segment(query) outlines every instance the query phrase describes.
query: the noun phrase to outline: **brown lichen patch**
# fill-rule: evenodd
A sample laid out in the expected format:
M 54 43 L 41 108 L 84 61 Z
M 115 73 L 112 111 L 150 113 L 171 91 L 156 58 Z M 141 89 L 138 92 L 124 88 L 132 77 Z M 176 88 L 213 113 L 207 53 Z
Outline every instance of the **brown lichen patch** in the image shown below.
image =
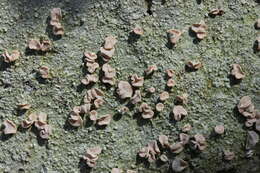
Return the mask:
M 87 74 L 81 81 L 81 83 L 85 85 L 89 85 L 91 83 L 96 83 L 98 80 L 98 76 L 95 74 Z
M 151 107 L 146 103 L 142 103 L 139 108 L 139 112 L 141 112 L 146 111 L 151 109 Z
M 255 146 L 259 141 L 259 136 L 256 132 L 251 130 L 252 131 L 248 131 L 247 136 L 246 145 L 246 149 L 249 150 L 254 148 Z
M 248 96 L 243 96 L 240 100 L 237 106 L 238 110 L 244 117 L 249 118 L 255 118 L 254 110 L 254 106 L 252 102 L 250 97 Z
M 3 133 L 6 135 L 15 134 L 17 131 L 17 127 L 14 122 L 13 122 L 9 120 L 5 120 L 3 123 L 4 128 Z
M 117 42 L 117 39 L 116 38 L 112 36 L 109 36 L 105 38 L 105 42 L 103 46 L 103 47 L 100 48 L 100 52 L 102 56 L 104 61 L 107 62 L 111 59 L 115 52 L 115 48 L 114 47 Z
M 167 69 L 166 71 L 167 77 L 171 78 L 174 77 L 175 73 L 175 71 L 171 69 Z
M 238 64 L 232 64 L 231 67 L 232 67 L 231 74 L 233 76 L 238 80 L 240 80 L 244 78 L 245 76 L 245 74 L 242 69 L 240 65 Z
M 104 94 L 100 89 L 96 88 L 91 88 L 93 89 L 88 90 L 86 95 L 84 97 L 84 103 L 89 104 L 93 101 L 98 98 L 103 98 Z
M 245 126 L 248 127 L 253 127 L 253 126 L 256 122 L 257 121 L 256 118 L 252 118 L 254 119 L 247 119 L 245 123 Z
M 115 85 L 115 79 L 113 78 L 111 79 L 104 76 L 102 79 L 102 82 L 107 84 L 114 85 Z
M 183 151 L 184 148 L 182 143 L 181 142 L 177 142 L 177 143 L 171 145 L 170 148 L 171 152 L 175 153 L 176 154 L 177 154 Z
M 147 89 L 148 92 L 152 94 L 153 93 L 157 90 L 153 87 L 151 87 Z
M 62 18 L 62 16 L 61 9 L 59 8 L 54 8 L 51 10 L 50 17 L 51 17 L 50 24 L 52 25 L 56 25 L 54 24 L 59 23 Z
M 165 135 L 160 135 L 159 137 L 159 141 L 162 147 L 164 148 L 168 148 L 170 146 L 168 137 Z
M 192 140 L 190 141 L 194 144 L 194 148 L 201 150 L 199 151 L 204 151 L 202 150 L 206 149 L 207 145 L 206 140 L 204 136 L 200 134 L 196 134 L 195 136 L 194 134 L 194 140 Z
M 145 71 L 146 76 L 147 75 L 150 75 L 154 73 L 154 72 L 158 70 L 157 66 L 156 65 L 152 65 L 148 67 Z
M 60 8 L 53 8 L 51 11 L 50 15 L 51 19 L 50 21 L 50 25 L 53 26 L 53 34 L 56 35 L 64 35 L 64 29 L 62 25 L 61 24 L 62 15 L 61 10 Z
M 172 110 L 174 117 L 174 118 L 176 121 L 180 121 L 183 117 L 187 116 L 188 113 L 187 112 L 184 108 L 183 106 L 179 105 L 175 106 L 174 105 L 173 112 Z
M 131 83 L 133 87 L 142 87 L 144 83 L 144 78 L 142 77 L 138 77 L 137 74 L 133 74 L 131 77 Z
M 50 77 L 50 72 L 48 71 L 50 71 L 48 67 L 46 66 L 41 66 L 38 70 L 38 72 L 41 78 L 46 79 L 50 78 L 51 76 Z
M 69 118 L 68 121 L 69 122 L 71 126 L 75 127 L 79 127 L 83 125 L 83 120 L 81 116 L 79 114 L 71 113 Z
M 117 168 L 113 168 L 111 171 L 111 173 L 122 173 L 122 169 Z
M 94 100 L 94 104 L 95 108 L 98 108 L 102 106 L 105 102 L 102 98 L 98 98 Z
M 102 82 L 105 83 L 112 85 L 116 84 L 115 83 L 115 79 L 114 79 L 116 75 L 116 70 L 113 68 L 107 63 L 102 66 L 102 70 L 104 74 L 104 76 L 102 78 Z
M 164 104 L 162 103 L 157 103 L 155 107 L 157 112 L 162 112 L 164 108 Z
M 28 42 L 28 45 L 29 49 L 36 50 L 38 51 L 41 50 L 42 45 L 41 44 L 39 40 L 33 40 L 35 39 L 31 40 Z
M 98 146 L 91 148 L 87 149 L 87 150 L 84 156 L 83 155 L 83 159 L 87 162 L 85 163 L 91 168 L 95 167 L 96 165 L 96 163 L 98 159 L 99 155 L 102 151 L 102 149 Z
M 115 52 L 115 48 L 111 49 L 112 50 L 107 50 L 102 47 L 100 48 L 100 52 L 102 56 L 104 61 L 107 62 L 112 58 Z
M 52 132 L 52 129 L 50 125 L 46 124 L 42 126 L 39 132 L 39 136 L 43 139 L 49 139 L 50 136 Z
M 117 41 L 116 37 L 112 36 L 109 36 L 105 38 L 105 42 L 103 47 L 105 48 L 103 49 L 109 50 L 113 49 L 115 45 L 117 42 Z
M 86 64 L 85 64 L 89 73 L 93 73 L 99 68 L 99 64 L 95 62 L 86 62 Z
M 181 172 L 188 167 L 188 163 L 185 161 L 179 158 L 175 158 L 172 163 L 171 166 L 172 170 L 175 172 Z
M 224 14 L 224 10 L 220 9 L 216 8 L 218 9 L 212 9 L 209 13 L 210 16 L 218 16 L 216 15 L 222 16 Z
M 235 153 L 227 150 L 224 150 L 223 152 L 223 156 L 224 160 L 229 161 L 234 159 L 235 157 Z
M 41 47 L 41 49 L 40 50 L 44 52 L 51 50 L 51 42 L 48 40 L 42 40 L 40 41 Z
M 28 118 L 28 120 L 24 120 L 22 121 L 21 126 L 23 128 L 27 128 L 31 127 L 32 124 L 36 121 L 37 121 L 38 115 L 35 113 L 31 113 Z
M 164 101 L 168 99 L 169 97 L 169 93 L 167 91 L 163 91 L 159 96 L 160 101 Z
M 192 128 L 192 126 L 188 123 L 189 124 L 185 124 L 182 128 L 182 132 L 189 132 Z
M 182 104 L 187 104 L 188 102 L 188 95 L 189 94 L 185 93 L 181 95 L 177 95 L 175 100 L 179 103 Z
M 214 129 L 215 133 L 220 135 L 224 133 L 225 131 L 225 129 L 223 125 L 218 125 L 214 127 Z
M 133 33 L 138 36 L 142 36 L 144 33 L 144 31 L 141 27 L 137 26 L 132 30 Z
M 21 127 L 23 128 L 27 128 L 31 127 L 31 126 L 34 122 L 27 120 L 23 120 L 21 123 Z
M 132 98 L 131 96 L 131 102 L 132 104 L 136 104 L 142 101 L 141 92 L 140 90 L 136 90 L 133 96 Z
M 89 73 L 94 73 L 96 70 L 97 69 L 99 68 L 99 64 L 96 62 L 95 62 L 97 58 L 97 55 L 95 53 L 89 52 L 84 52 L 85 60 L 84 58 L 85 62 L 85 66 L 86 66 Z
M 105 77 L 110 78 L 114 78 L 116 75 L 116 70 L 113 68 L 107 63 L 102 66 L 102 70 L 104 73 Z
M 27 110 L 31 108 L 31 104 L 25 103 L 20 103 L 22 104 L 18 104 L 17 106 L 19 110 Z
M 102 117 L 97 119 L 97 124 L 100 126 L 102 126 L 110 124 L 110 123 L 112 119 L 112 115 L 111 114 L 107 114 L 103 116 Z
M 6 49 L 2 55 L 4 59 L 4 62 L 9 63 L 11 63 L 17 60 L 17 58 L 18 60 L 21 54 L 18 50 L 13 50 L 11 54 L 10 55 Z
M 153 117 L 154 116 L 154 112 L 153 112 L 151 107 L 146 103 L 142 103 L 139 108 L 139 112 L 143 113 L 142 114 L 142 118 L 145 119 L 149 119 Z
M 201 62 L 197 61 L 188 61 L 186 64 L 187 67 L 192 70 L 197 70 L 201 68 L 203 66 Z
M 132 97 L 133 93 L 133 89 L 131 85 L 126 81 L 119 81 L 118 86 L 117 93 L 121 99 L 124 99 Z
M 47 124 L 47 114 L 43 112 L 39 112 L 35 115 L 37 115 L 37 118 L 35 122 L 34 121 L 34 126 L 39 130 L 40 130 L 44 127 L 43 126 Z M 33 114 L 32 116 L 34 116 Z
M 145 119 L 150 119 L 154 116 L 154 112 L 151 110 L 147 110 L 149 111 L 145 111 L 142 113 L 142 117 Z
M 84 105 L 80 105 L 80 112 L 78 113 L 83 114 L 84 114 L 89 112 L 91 108 L 91 104 L 82 104 Z
M 95 110 L 93 110 L 89 112 L 89 116 L 90 120 L 95 121 L 98 119 L 97 114 L 98 116 L 98 112 Z
M 179 135 L 180 141 L 182 145 L 185 145 L 189 143 L 190 136 L 184 133 L 180 133 Z
M 92 52 L 84 52 L 85 62 L 95 62 L 97 58 L 97 54 Z
M 178 30 L 174 29 L 171 29 L 167 31 L 167 35 L 170 43 L 174 45 L 178 42 L 182 34 L 182 32 Z
M 176 82 L 172 79 L 168 79 L 166 85 L 166 86 L 170 88 L 175 86 L 176 84 Z
M 64 35 L 64 29 L 62 25 L 60 24 L 62 23 L 58 23 L 55 25 L 53 25 L 53 34 L 56 35 L 60 35 L 58 36 Z
M 138 153 L 139 157 L 144 158 L 148 160 L 148 162 L 152 162 L 156 161 L 156 157 L 159 153 L 160 155 L 160 151 L 156 140 L 152 141 L 148 144 L 148 146 L 147 147 L 143 147 Z
M 35 40 L 33 39 L 29 41 L 28 44 L 28 48 L 32 50 L 40 51 L 45 52 L 50 50 L 51 48 L 51 42 L 49 40 L 45 40 L 41 39 L 42 40 Z
M 207 34 L 206 29 L 207 31 L 207 26 L 204 21 L 200 21 L 200 23 L 194 24 L 192 25 L 191 30 L 196 33 L 197 38 L 201 40 L 205 38 Z

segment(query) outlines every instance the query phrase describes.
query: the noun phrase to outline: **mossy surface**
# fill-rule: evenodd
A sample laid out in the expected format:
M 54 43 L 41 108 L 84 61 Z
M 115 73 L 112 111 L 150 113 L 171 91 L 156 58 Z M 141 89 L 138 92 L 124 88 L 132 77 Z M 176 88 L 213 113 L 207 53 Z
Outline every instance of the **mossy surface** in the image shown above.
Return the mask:
M 181 127 L 188 122 L 194 127 L 190 134 L 200 133 L 206 136 L 208 144 L 207 149 L 201 153 L 195 153 L 187 147 L 179 156 L 189 162 L 189 167 L 185 172 L 198 173 L 212 173 L 220 171 L 241 173 L 248 172 L 260 173 L 260 150 L 256 150 L 252 159 L 244 159 L 245 151 L 244 146 L 247 130 L 244 126 L 244 119 L 234 109 L 241 96 L 249 95 L 258 109 L 260 105 L 260 53 L 254 51 L 253 46 L 256 39 L 260 32 L 254 28 L 254 23 L 260 16 L 260 6 L 259 1 L 249 0 L 231 0 L 227 1 L 201 0 L 112 0 L 0 0 L 0 51 L 17 49 L 22 52 L 21 58 L 11 65 L 4 64 L 1 58 L 0 71 L 0 124 L 6 119 L 11 120 L 18 124 L 34 111 L 41 111 L 48 114 L 48 122 L 53 128 L 53 134 L 47 142 L 39 140 L 33 129 L 23 130 L 19 129 L 16 135 L 9 137 L 2 135 L 0 143 L 0 172 L 51 172 L 89 172 L 81 159 L 87 148 L 100 145 L 103 149 L 96 166 L 91 172 L 96 173 L 107 173 L 114 167 L 137 170 L 142 173 L 168 172 L 169 164 L 159 165 L 155 163 L 148 165 L 138 161 L 136 154 L 139 149 L 162 134 L 168 135 L 171 143 L 177 142 Z M 177 74 L 175 78 L 177 84 L 170 92 L 170 98 L 165 103 L 166 109 L 150 121 L 142 121 L 136 113 L 136 108 L 131 108 L 129 114 L 120 116 L 117 112 L 120 107 L 127 103 L 119 101 L 115 93 L 116 87 L 109 88 L 97 82 L 96 87 L 101 88 L 105 93 L 106 104 L 99 110 L 99 115 L 110 113 L 114 115 L 112 122 L 104 129 L 97 128 L 86 121 L 84 127 L 76 129 L 66 123 L 68 115 L 74 106 L 80 105 L 87 89 L 80 86 L 80 80 L 85 74 L 82 58 L 85 50 L 97 52 L 107 35 L 113 35 L 117 37 L 116 53 L 109 64 L 117 69 L 117 80 L 128 80 L 130 75 L 135 73 L 141 76 L 148 66 L 154 64 L 158 65 L 158 71 L 150 78 L 145 79 L 144 87 L 141 89 L 144 95 L 143 100 L 153 106 L 157 101 L 159 93 L 165 90 L 166 79 L 165 70 L 169 68 L 174 69 Z M 189 93 L 189 102 L 185 107 L 188 111 L 188 116 L 181 121 L 176 123 L 170 120 L 170 113 L 173 107 L 175 95 Z M 61 7 L 63 15 L 62 23 L 65 29 L 65 35 L 61 38 L 54 38 L 48 25 L 50 9 L 55 7 Z M 53 49 L 45 54 L 33 53 L 26 50 L 28 39 L 49 38 L 53 44 Z M 203 19 L 208 26 L 208 34 L 206 38 L 199 42 L 188 28 L 194 23 L 199 23 Z M 245 72 L 246 76 L 244 80 L 235 84 L 229 79 L 230 65 L 234 63 L 239 63 Z M 178 29 L 184 32 L 180 40 L 175 48 L 171 48 L 167 42 L 166 31 L 173 28 Z M 200 60 L 204 67 L 195 72 L 186 72 L 184 68 L 185 63 L 190 60 Z M 43 65 L 47 66 L 51 69 L 52 79 L 44 81 L 37 77 L 37 69 Z M 224 124 L 226 128 L 225 134 L 220 137 L 211 136 L 214 125 Z M 236 155 L 235 161 L 223 162 L 222 153 L 224 149 L 234 151 Z M 17 113 L 17 103 L 26 102 L 32 104 L 32 109 L 23 114 Z M 145 32 L 141 38 L 135 39 L 129 33 L 136 25 L 141 26 Z M 223 16 L 209 17 L 207 13 L 218 6 L 226 12 Z M 145 90 L 152 86 L 156 88 L 156 93 L 151 95 L 145 94 Z M 171 160 L 176 156 L 169 154 Z

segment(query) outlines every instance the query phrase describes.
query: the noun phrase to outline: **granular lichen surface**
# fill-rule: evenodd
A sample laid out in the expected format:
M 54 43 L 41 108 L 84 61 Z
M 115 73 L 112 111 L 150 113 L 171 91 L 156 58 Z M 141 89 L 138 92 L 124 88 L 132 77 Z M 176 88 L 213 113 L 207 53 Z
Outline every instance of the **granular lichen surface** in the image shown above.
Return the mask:
M 89 172 L 81 158 L 87 149 L 98 145 L 103 149 L 96 166 L 91 172 L 96 173 L 110 172 L 112 168 L 132 169 L 144 173 L 168 172 L 169 164 L 160 164 L 152 163 L 148 165 L 138 160 L 137 152 L 152 140 L 158 139 L 159 135 L 164 134 L 168 136 L 171 143 L 177 142 L 182 127 L 189 122 L 192 126 L 191 135 L 199 133 L 207 137 L 208 147 L 202 152 L 195 153 L 187 148 L 177 157 L 186 158 L 190 167 L 183 172 L 205 173 L 226 171 L 239 173 L 248 172 L 256 173 L 260 171 L 260 150 L 259 145 L 251 159 L 245 158 L 245 143 L 247 130 L 244 126 L 244 118 L 234 110 L 240 98 L 245 95 L 250 96 L 255 105 L 259 110 L 260 102 L 260 54 L 254 50 L 254 43 L 260 31 L 255 29 L 254 24 L 260 16 L 260 5 L 258 0 L 225 1 L 205 0 L 113 0 L 0 0 L 0 51 L 19 49 L 23 55 L 12 65 L 7 66 L 1 59 L 0 70 L 0 123 L 7 119 L 11 120 L 18 125 L 32 112 L 42 111 L 48 114 L 48 122 L 53 128 L 53 133 L 48 141 L 43 141 L 39 139 L 33 130 L 25 130 L 18 128 L 18 132 L 10 137 L 1 136 L 0 147 L 0 172 Z M 108 63 L 117 70 L 116 81 L 129 80 L 129 76 L 133 74 L 143 76 L 144 70 L 152 64 L 156 64 L 158 69 L 152 77 L 145 79 L 141 91 L 145 92 L 149 87 L 156 87 L 156 92 L 151 95 L 144 95 L 143 101 L 154 107 L 161 92 L 165 90 L 166 81 L 165 70 L 172 69 L 177 73 L 175 80 L 177 84 L 170 91 L 170 98 L 164 102 L 165 109 L 149 121 L 144 121 L 135 114 L 135 108 L 131 108 L 129 113 L 122 115 L 118 114 L 118 109 L 126 103 L 119 100 L 116 94 L 116 87 L 106 87 L 99 82 L 95 85 L 104 91 L 106 104 L 97 112 L 114 115 L 110 124 L 105 128 L 98 128 L 90 123 L 85 123 L 83 127 L 73 128 L 67 122 L 68 116 L 74 106 L 81 104 L 88 87 L 81 86 L 81 80 L 85 74 L 83 66 L 83 51 L 98 52 L 104 40 L 107 35 L 117 36 L 116 53 Z M 189 114 L 183 120 L 176 122 L 170 120 L 170 113 L 174 105 L 174 97 L 187 92 L 189 99 L 186 107 Z M 66 33 L 59 39 L 53 36 L 48 25 L 50 10 L 57 7 L 61 8 L 63 14 L 62 23 Z M 28 52 L 27 45 L 29 39 L 47 38 L 51 40 L 54 48 L 49 52 L 43 54 Z M 199 42 L 188 28 L 193 24 L 199 22 L 203 19 L 208 27 L 206 37 Z M 231 65 L 236 63 L 241 64 L 246 76 L 240 83 L 234 83 L 229 77 Z M 169 47 L 166 31 L 173 28 L 184 32 L 174 48 Z M 202 62 L 203 67 L 193 73 L 185 71 L 185 63 L 191 60 Z M 50 69 L 51 79 L 43 80 L 38 76 L 37 71 L 41 66 L 46 66 Z M 236 154 L 235 159 L 229 162 L 224 161 L 222 155 L 222 149 L 231 150 Z M 130 31 L 137 26 L 141 26 L 145 33 L 137 40 L 131 36 Z M 212 135 L 215 125 L 225 124 L 225 134 L 219 137 Z M 17 111 L 17 104 L 23 102 L 30 103 L 33 107 L 23 114 Z M 218 7 L 224 10 L 225 14 L 213 18 L 207 15 L 209 11 Z M 173 160 L 176 155 L 170 154 L 168 159 Z

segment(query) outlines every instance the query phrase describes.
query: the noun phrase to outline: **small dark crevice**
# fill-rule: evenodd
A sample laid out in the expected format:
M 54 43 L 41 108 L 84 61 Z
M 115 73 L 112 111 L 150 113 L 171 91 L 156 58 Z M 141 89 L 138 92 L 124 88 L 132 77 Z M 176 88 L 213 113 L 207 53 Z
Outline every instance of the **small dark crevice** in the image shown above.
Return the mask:
M 147 5 L 147 13 L 150 15 L 154 14 L 153 13 L 151 9 L 152 7 L 152 0 L 145 0 L 145 1 Z
M 162 0 L 161 4 L 164 5 L 166 2 L 166 0 Z

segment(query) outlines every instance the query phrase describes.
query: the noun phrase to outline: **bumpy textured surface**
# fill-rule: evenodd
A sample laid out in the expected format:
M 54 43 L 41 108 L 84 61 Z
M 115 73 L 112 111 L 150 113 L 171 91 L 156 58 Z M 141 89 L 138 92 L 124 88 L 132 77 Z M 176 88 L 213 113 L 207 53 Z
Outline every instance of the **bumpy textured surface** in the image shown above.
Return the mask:
M 154 0 L 150 1 L 140 0 L 11 0 L 0 0 L 0 54 L 5 50 L 19 49 L 22 53 L 22 57 L 12 66 L 6 66 L 1 59 L 0 74 L 0 124 L 6 119 L 13 120 L 17 125 L 33 111 L 42 111 L 48 114 L 48 122 L 53 126 L 53 134 L 48 142 L 42 142 L 32 130 L 19 130 L 17 134 L 11 137 L 6 137 L 2 135 L 0 143 L 0 172 L 90 172 L 80 159 L 88 147 L 100 145 L 103 149 L 93 173 L 103 173 L 108 172 L 114 167 L 137 170 L 142 173 L 167 172 L 169 164 L 160 165 L 152 164 L 148 165 L 138 161 L 136 154 L 138 150 L 152 140 L 157 139 L 160 134 L 169 135 L 171 143 L 176 142 L 181 128 L 186 122 L 194 126 L 190 134 L 202 133 L 207 137 L 208 148 L 203 153 L 194 153 L 188 147 L 178 156 L 189 162 L 189 167 L 185 172 L 209 173 L 224 170 L 228 172 L 260 172 L 259 147 L 252 159 L 244 159 L 244 147 L 246 136 L 246 129 L 243 124 L 244 120 L 234 109 L 241 96 L 247 95 L 251 96 L 255 105 L 259 108 L 260 102 L 260 63 L 259 52 L 254 52 L 253 45 L 259 31 L 254 28 L 255 21 L 259 18 L 260 6 L 259 1 L 249 0 L 218 0 Z M 82 59 L 84 50 L 97 52 L 107 34 L 117 36 L 116 54 L 109 63 L 118 70 L 116 80 L 127 80 L 130 74 L 136 73 L 141 76 L 146 68 L 152 64 L 157 64 L 159 70 L 150 78 L 146 79 L 142 91 L 149 87 L 153 86 L 158 90 L 151 96 L 145 95 L 144 101 L 154 106 L 158 98 L 159 93 L 165 89 L 165 70 L 172 67 L 177 73 L 176 81 L 177 85 L 170 91 L 170 98 L 165 103 L 166 109 L 150 121 L 143 121 L 135 114 L 136 110 L 132 108 L 130 114 L 121 116 L 117 113 L 117 109 L 125 103 L 120 102 L 115 94 L 115 87 L 107 88 L 100 83 L 96 85 L 105 91 L 106 105 L 99 110 L 100 115 L 110 113 L 114 114 L 113 120 L 107 128 L 99 129 L 89 123 L 78 129 L 71 128 L 66 122 L 68 116 L 73 107 L 80 104 L 87 89 L 80 86 L 80 81 L 85 72 L 82 66 Z M 169 120 L 169 114 L 174 104 L 176 94 L 189 93 L 189 102 L 186 107 L 189 115 L 181 121 L 176 123 Z M 55 7 L 61 7 L 63 15 L 62 24 L 65 28 L 65 34 L 60 40 L 52 36 L 48 24 L 49 10 Z M 53 43 L 53 50 L 45 54 L 36 54 L 26 51 L 27 42 L 31 39 L 40 37 L 49 38 Z M 193 33 L 189 31 L 189 27 L 203 19 L 208 26 L 208 36 L 200 42 L 195 39 Z M 247 75 L 241 83 L 233 85 L 228 76 L 232 63 L 239 63 Z M 185 31 L 175 49 L 171 49 L 167 41 L 166 31 L 173 28 Z M 189 60 L 201 60 L 204 67 L 195 72 L 185 72 L 184 65 Z M 44 81 L 37 77 L 36 71 L 42 65 L 49 66 L 53 79 Z M 145 34 L 137 40 L 128 34 L 136 24 L 144 28 Z M 228 149 L 236 152 L 236 159 L 230 162 L 223 162 L 222 155 L 222 149 Z M 226 134 L 217 138 L 211 135 L 214 125 L 224 124 L 226 128 Z M 19 114 L 16 109 L 16 105 L 21 102 L 27 102 L 32 104 L 32 108 L 24 114 Z M 206 15 L 212 8 L 220 7 L 225 11 L 225 15 L 212 18 Z M 169 160 L 173 159 L 176 155 L 168 154 Z

